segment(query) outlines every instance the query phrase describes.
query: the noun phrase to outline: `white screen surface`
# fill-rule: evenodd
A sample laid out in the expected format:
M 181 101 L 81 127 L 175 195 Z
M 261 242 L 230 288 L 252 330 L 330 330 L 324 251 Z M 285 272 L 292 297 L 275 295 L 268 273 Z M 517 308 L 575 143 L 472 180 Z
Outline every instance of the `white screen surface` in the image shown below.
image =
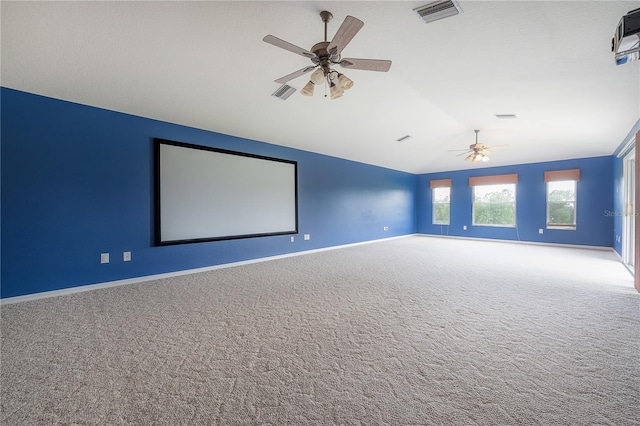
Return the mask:
M 166 244 L 294 233 L 297 231 L 296 163 L 288 161 L 256 156 L 156 139 L 156 244 Z

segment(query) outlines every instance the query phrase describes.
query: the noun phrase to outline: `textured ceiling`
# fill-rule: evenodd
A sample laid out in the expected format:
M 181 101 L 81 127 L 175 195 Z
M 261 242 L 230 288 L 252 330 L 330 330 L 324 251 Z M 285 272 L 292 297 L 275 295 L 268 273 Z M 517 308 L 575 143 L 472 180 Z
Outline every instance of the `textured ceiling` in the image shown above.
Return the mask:
M 620 18 L 640 3 L 617 1 L 459 1 L 464 13 L 426 25 L 412 9 L 427 3 L 410 1 L 168 2 L 1 2 L 1 78 L 2 86 L 113 110 L 415 173 L 493 166 L 612 154 L 640 116 L 640 61 L 616 67 L 610 50 L 611 38 Z M 364 27 L 344 50 L 342 56 L 393 60 L 389 73 L 342 69 L 356 84 L 339 99 L 324 98 L 318 86 L 314 98 L 299 95 L 307 76 L 288 82 L 299 90 L 285 101 L 270 96 L 280 85 L 272 81 L 310 64 L 309 60 L 261 41 L 268 33 L 306 49 L 323 39 L 322 9 L 334 13 L 328 29 L 330 39 L 348 14 L 365 21 Z M 488 145 L 509 144 L 508 148 L 495 151 L 487 164 L 469 164 L 449 150 L 465 148 L 475 140 L 473 129 L 480 129 L 480 141 Z M 499 120 L 494 114 L 517 114 L 516 120 Z M 410 135 L 404 143 L 395 140 Z

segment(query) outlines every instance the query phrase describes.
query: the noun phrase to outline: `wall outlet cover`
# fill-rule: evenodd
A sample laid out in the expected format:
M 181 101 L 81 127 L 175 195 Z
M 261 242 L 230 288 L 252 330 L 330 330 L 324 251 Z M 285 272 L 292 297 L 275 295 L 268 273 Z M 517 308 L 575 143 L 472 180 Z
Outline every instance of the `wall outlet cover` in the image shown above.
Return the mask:
M 109 253 L 101 253 L 100 258 L 100 263 L 103 264 L 109 263 Z

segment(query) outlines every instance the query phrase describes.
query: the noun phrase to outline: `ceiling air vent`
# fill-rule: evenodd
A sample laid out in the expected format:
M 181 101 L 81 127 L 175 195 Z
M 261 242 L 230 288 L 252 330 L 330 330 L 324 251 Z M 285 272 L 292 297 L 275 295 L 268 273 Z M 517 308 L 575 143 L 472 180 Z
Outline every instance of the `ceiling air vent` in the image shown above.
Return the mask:
M 414 9 L 423 20 L 427 23 L 462 13 L 462 10 L 455 0 L 444 0 L 432 2 L 418 8 Z
M 272 95 L 280 99 L 285 100 L 292 94 L 296 91 L 296 89 L 286 84 L 283 84 L 282 86 L 275 91 Z

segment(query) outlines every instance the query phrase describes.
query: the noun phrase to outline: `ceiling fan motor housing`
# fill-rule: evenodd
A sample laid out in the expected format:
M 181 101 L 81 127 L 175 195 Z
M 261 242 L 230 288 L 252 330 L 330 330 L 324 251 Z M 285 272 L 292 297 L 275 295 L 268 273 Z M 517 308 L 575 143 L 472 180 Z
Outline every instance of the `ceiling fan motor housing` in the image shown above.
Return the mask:
M 319 65 L 323 69 L 325 76 L 331 72 L 330 65 L 340 62 L 340 55 L 338 54 L 331 56 L 327 50 L 327 46 L 331 43 L 327 41 L 323 41 L 315 44 L 310 50 L 317 56 L 311 59 L 313 63 Z

